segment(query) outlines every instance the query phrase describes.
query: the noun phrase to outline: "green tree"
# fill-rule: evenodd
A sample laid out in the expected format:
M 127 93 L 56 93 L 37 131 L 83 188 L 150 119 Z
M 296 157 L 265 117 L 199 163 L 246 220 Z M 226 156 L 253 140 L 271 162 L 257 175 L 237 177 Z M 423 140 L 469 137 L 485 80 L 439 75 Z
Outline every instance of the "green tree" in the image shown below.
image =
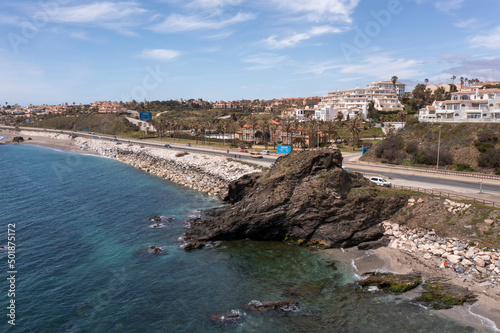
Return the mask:
M 353 137 L 353 150 L 355 150 L 355 147 L 357 143 L 356 137 L 357 138 L 359 139 L 359 135 L 363 128 L 362 123 L 361 117 L 359 115 L 347 122 L 347 126 Z

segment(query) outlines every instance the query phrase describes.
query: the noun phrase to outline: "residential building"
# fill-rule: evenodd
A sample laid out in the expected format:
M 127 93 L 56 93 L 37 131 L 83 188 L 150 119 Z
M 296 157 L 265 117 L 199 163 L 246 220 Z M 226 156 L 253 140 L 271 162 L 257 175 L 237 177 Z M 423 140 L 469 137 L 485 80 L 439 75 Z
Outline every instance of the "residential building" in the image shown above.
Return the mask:
M 339 91 L 331 92 L 324 96 L 319 104 L 315 106 L 315 110 L 322 111 L 318 115 L 326 115 L 328 110 L 331 115 L 332 119 L 336 117 L 338 113 L 342 114 L 343 119 L 351 119 L 359 115 L 365 120 L 368 115 L 369 102 L 373 102 L 376 109 L 380 111 L 403 111 L 404 108 L 399 99 L 404 95 L 405 88 L 405 84 L 398 81 L 394 86 L 391 81 L 380 81 L 371 83 L 364 88 L 358 88 Z
M 476 87 L 473 91 L 470 86 L 464 89 L 458 92 L 451 93 L 451 100 L 441 101 L 434 101 L 432 105 L 421 109 L 419 112 L 419 121 L 428 122 L 444 121 L 451 122 L 500 122 L 500 88 L 487 89 Z

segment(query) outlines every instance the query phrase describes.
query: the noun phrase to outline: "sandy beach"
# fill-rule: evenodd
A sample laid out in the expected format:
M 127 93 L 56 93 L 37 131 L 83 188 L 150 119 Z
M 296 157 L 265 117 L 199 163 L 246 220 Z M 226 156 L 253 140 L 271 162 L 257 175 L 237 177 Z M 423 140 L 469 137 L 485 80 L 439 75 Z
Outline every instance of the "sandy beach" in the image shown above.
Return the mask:
M 444 269 L 440 268 L 441 262 L 438 258 L 425 259 L 419 253 L 411 253 L 401 250 L 387 247 L 383 247 L 378 249 L 366 251 L 361 251 L 356 248 L 344 249 L 330 249 L 324 250 L 325 255 L 340 261 L 352 267 L 361 275 L 366 272 L 381 271 L 393 272 L 397 274 L 420 273 L 424 280 L 432 278 L 441 277 L 447 279 L 449 283 L 466 287 L 479 297 L 476 303 L 453 308 L 448 310 L 438 310 L 438 312 L 460 322 L 477 328 L 487 332 L 500 332 L 500 288 L 494 288 L 487 289 L 476 283 L 464 279 L 463 275 L 458 274 L 449 269 Z
M 80 146 L 77 145 L 72 139 L 68 139 L 68 135 L 64 134 L 60 134 L 60 138 L 55 138 L 44 136 L 30 135 L 28 136 L 17 134 L 10 133 L 13 131 L 5 130 L 0 131 L 0 136 L 8 137 L 0 142 L 11 142 L 14 137 L 18 136 L 22 136 L 25 140 L 22 144 L 26 144 L 37 145 L 56 148 L 77 152 L 84 152 L 90 154 L 98 154 L 95 152 L 90 150 L 86 150 L 82 151 Z M 28 140 L 29 137 L 32 140 Z

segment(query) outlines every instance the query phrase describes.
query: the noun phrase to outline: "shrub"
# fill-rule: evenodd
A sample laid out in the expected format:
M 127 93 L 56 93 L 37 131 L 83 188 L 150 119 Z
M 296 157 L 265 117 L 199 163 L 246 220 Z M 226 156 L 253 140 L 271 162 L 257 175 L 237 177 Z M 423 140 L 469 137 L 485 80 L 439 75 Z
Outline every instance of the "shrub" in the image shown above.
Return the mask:
M 419 141 L 417 140 L 413 140 L 409 142 L 408 142 L 406 146 L 406 152 L 410 154 L 413 154 L 417 152 L 418 151 Z
M 471 166 L 467 164 L 458 163 L 455 165 L 455 169 L 458 171 L 473 172 L 475 171 Z
M 416 164 L 434 165 L 437 161 L 437 148 L 426 148 L 428 149 L 421 150 L 414 154 L 412 158 L 412 162 Z M 453 164 L 453 157 L 449 150 L 445 149 L 441 149 L 439 156 L 439 165 L 449 165 Z
M 478 164 L 480 167 L 489 168 L 500 168 L 500 149 L 490 149 L 487 153 L 482 153 L 479 157 Z
M 400 162 L 404 157 L 404 153 L 401 152 L 403 145 L 403 139 L 398 136 L 391 136 L 379 143 L 373 148 L 375 153 L 376 157 L 385 159 L 390 162 Z

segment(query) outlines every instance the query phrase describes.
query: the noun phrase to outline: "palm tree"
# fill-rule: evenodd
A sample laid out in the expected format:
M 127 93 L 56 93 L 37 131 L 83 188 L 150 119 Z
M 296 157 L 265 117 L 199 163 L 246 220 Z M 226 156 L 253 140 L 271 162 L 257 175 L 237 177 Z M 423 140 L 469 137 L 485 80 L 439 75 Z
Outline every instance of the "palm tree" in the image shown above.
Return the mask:
M 289 136 L 290 131 L 292 127 L 292 121 L 291 123 L 290 119 L 285 119 L 281 128 L 285 130 L 286 134 L 287 141 L 286 144 L 289 144 L 288 136 Z
M 359 134 L 362 130 L 363 129 L 360 116 L 358 115 L 347 123 L 348 128 L 351 133 L 352 133 L 353 137 L 353 151 L 355 150 L 356 142 L 356 136 L 360 137 L 359 136 Z
M 332 139 L 332 137 L 335 137 L 335 140 L 338 136 L 337 125 L 335 122 L 331 121 L 326 121 L 327 122 L 324 122 L 323 127 L 324 131 L 327 133 L 330 143 Z
M 464 78 L 462 77 L 460 77 L 460 81 L 462 86 L 464 85 Z
M 427 85 L 429 81 L 428 77 L 427 79 L 426 77 L 424 81 L 426 86 L 427 86 Z
M 457 78 L 454 74 L 451 79 L 452 79 L 452 84 L 454 84 L 454 80 Z
M 255 116 L 251 115 L 247 120 L 247 124 L 251 126 L 252 128 L 252 133 L 254 140 L 254 145 L 256 145 L 256 130 L 254 130 L 258 127 L 259 123 L 258 119 Z
M 273 143 L 273 147 L 275 150 L 276 146 L 276 135 L 277 125 L 273 123 L 270 126 L 271 136 Z
M 392 76 L 391 81 L 393 84 L 394 91 L 396 92 L 396 85 L 398 78 L 397 76 Z
M 404 122 L 408 113 L 405 111 L 402 111 L 398 112 L 397 116 L 399 121 L 402 122 Z

